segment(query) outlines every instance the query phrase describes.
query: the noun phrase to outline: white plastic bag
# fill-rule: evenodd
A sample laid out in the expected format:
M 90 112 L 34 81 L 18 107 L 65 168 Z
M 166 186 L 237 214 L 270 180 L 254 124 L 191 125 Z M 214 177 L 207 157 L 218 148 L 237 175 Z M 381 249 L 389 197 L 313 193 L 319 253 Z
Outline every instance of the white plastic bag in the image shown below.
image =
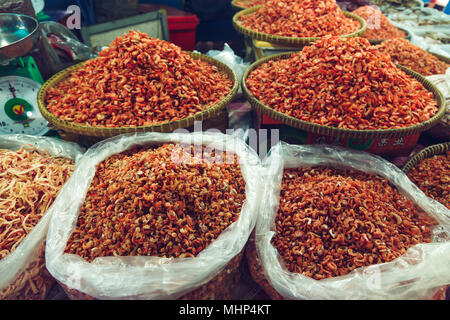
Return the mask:
M 46 236 L 48 225 L 54 211 L 52 205 L 31 232 L 27 235 L 16 249 L 4 258 L 0 260 L 0 292 L 9 286 L 24 270 L 35 256 L 37 252 L 43 244 Z M 0 135 L 0 149 L 18 150 L 25 145 L 32 145 L 42 151 L 47 150 L 51 155 L 64 157 L 75 160 L 75 161 L 81 157 L 83 150 L 75 144 L 54 138 L 14 134 L 12 135 Z
M 219 133 L 144 133 L 118 136 L 96 144 L 84 154 L 68 186 L 60 196 L 55 204 L 58 214 L 51 222 L 46 243 L 46 254 L 47 268 L 54 277 L 66 286 L 98 299 L 175 299 L 208 282 L 234 257 L 241 252 L 256 222 L 257 206 L 260 200 L 260 161 L 256 153 L 241 140 L 233 136 Z M 64 253 L 67 242 L 76 225 L 80 209 L 95 173 L 97 164 L 111 156 L 122 152 L 136 146 L 172 143 L 204 145 L 219 150 L 227 150 L 237 154 L 243 177 L 246 183 L 246 198 L 238 220 L 223 231 L 220 236 L 194 258 L 184 258 L 168 259 L 152 256 L 100 257 L 89 263 L 77 255 Z
M 257 250 L 266 278 L 274 289 L 286 299 L 406 299 L 431 298 L 439 287 L 450 283 L 450 211 L 443 205 L 428 197 L 413 184 L 403 172 L 394 165 L 379 157 L 364 152 L 352 151 L 332 146 L 294 146 L 282 142 L 273 148 L 263 164 L 265 174 L 264 181 L 265 189 L 257 224 L 255 229 Z M 397 187 L 399 191 L 417 204 L 438 221 L 439 225 L 433 232 L 433 243 L 414 245 L 402 256 L 391 262 L 358 268 L 343 276 L 318 280 L 296 273 L 289 272 L 283 265 L 277 251 L 270 242 L 275 233 L 274 222 L 278 207 L 281 182 L 284 168 L 310 167 L 319 165 L 358 170 L 384 177 Z

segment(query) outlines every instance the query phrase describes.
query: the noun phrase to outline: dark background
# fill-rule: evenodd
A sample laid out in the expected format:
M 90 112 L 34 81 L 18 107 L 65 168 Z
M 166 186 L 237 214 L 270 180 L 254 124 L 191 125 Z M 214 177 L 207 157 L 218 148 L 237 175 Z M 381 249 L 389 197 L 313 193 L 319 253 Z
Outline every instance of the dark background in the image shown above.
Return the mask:
M 231 6 L 231 0 L 140 0 L 139 4 L 161 4 L 170 6 L 177 9 L 196 14 L 200 21 L 196 29 L 196 39 L 197 43 L 196 50 L 203 52 L 213 49 L 222 51 L 224 43 L 228 43 L 236 53 L 242 56 L 245 55 L 245 46 L 243 43 L 243 36 L 236 31 L 232 25 L 232 16 L 236 13 Z M 51 12 L 53 16 L 58 11 L 62 13 L 71 5 L 78 5 L 82 10 L 82 22 L 83 26 L 94 24 L 95 12 L 92 7 L 94 0 L 46 0 L 44 11 L 46 13 Z

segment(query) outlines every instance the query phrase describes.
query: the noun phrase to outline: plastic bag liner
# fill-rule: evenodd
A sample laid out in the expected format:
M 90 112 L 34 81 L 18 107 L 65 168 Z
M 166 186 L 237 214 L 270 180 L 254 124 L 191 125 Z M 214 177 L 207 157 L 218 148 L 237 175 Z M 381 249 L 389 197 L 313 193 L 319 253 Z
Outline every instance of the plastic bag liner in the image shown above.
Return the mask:
M 229 67 L 235 72 L 240 83 L 242 82 L 242 77 L 246 70 L 250 65 L 250 63 L 244 61 L 240 56 L 236 55 L 230 46 L 226 42 L 222 51 L 216 50 L 211 50 L 206 53 L 206 55 L 216 59 L 227 65 Z M 242 94 L 242 88 L 240 85 L 238 89 L 238 94 Z
M 54 204 L 59 214 L 51 220 L 46 245 L 47 270 L 62 284 L 98 299 L 176 299 L 212 279 L 235 256 L 241 252 L 256 222 L 257 205 L 260 200 L 260 160 L 255 152 L 240 139 L 234 136 L 209 132 L 196 132 L 194 133 L 139 133 L 122 135 L 105 140 L 91 147 L 82 158 L 66 188 Z M 136 146 L 151 145 L 160 145 L 164 143 L 180 143 L 180 145 L 204 145 L 208 148 L 233 152 L 239 156 L 239 163 L 246 185 L 246 198 L 238 219 L 221 233 L 220 236 L 194 258 L 180 258 L 170 259 L 152 256 L 98 257 L 90 263 L 77 255 L 64 253 L 67 242 L 76 225 L 80 209 L 95 173 L 97 164 L 111 156 L 122 152 Z
M 270 284 L 286 299 L 332 299 L 336 300 L 351 299 L 420 299 L 431 298 L 439 287 L 450 283 L 450 211 L 440 203 L 428 197 L 413 184 L 403 172 L 394 165 L 379 157 L 359 151 L 354 151 L 332 146 L 294 146 L 282 142 L 273 148 L 263 162 L 265 190 L 262 199 L 260 213 L 255 230 L 257 250 L 266 277 Z M 326 166 L 343 169 L 353 169 L 382 176 L 390 181 L 404 195 L 437 220 L 438 224 L 433 230 L 433 242 L 415 245 L 400 257 L 390 262 L 358 268 L 346 275 L 318 280 L 296 273 L 289 272 L 284 266 L 281 258 L 270 242 L 275 233 L 274 221 L 278 208 L 283 168 L 311 167 L 312 166 Z
M 45 239 L 49 222 L 54 211 L 54 205 L 52 205 L 34 228 L 23 240 L 16 249 L 4 258 L 0 260 L 0 292 L 10 285 L 19 274 L 24 271 L 42 245 Z M 25 145 L 32 145 L 42 151 L 47 150 L 52 156 L 62 156 L 76 161 L 81 157 L 83 150 L 77 145 L 73 143 L 49 137 L 23 135 L 17 134 L 11 135 L 0 135 L 0 149 L 8 149 L 16 151 Z M 59 191 L 62 192 L 66 185 Z

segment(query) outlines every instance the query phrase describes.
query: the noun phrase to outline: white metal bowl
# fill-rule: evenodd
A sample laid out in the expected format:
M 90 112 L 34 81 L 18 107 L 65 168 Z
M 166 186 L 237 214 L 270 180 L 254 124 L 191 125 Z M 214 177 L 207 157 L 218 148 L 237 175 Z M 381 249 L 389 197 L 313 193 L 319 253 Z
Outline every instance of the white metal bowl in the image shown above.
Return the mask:
M 39 39 L 40 34 L 38 31 L 39 24 L 37 20 L 32 17 L 26 15 L 7 13 L 0 13 L 0 62 L 23 56 L 27 54 L 32 49 Z

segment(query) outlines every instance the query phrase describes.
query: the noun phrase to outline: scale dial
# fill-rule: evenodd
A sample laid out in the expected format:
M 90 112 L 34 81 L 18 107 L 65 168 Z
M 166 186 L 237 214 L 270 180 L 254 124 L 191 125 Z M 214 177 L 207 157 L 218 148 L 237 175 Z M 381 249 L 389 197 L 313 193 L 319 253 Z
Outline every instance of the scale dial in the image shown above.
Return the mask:
M 19 134 L 42 135 L 48 132 L 47 121 L 44 119 L 39 111 L 37 101 L 37 94 L 42 84 L 28 78 L 16 76 L 7 76 L 5 77 L 0 77 L 0 134 Z

